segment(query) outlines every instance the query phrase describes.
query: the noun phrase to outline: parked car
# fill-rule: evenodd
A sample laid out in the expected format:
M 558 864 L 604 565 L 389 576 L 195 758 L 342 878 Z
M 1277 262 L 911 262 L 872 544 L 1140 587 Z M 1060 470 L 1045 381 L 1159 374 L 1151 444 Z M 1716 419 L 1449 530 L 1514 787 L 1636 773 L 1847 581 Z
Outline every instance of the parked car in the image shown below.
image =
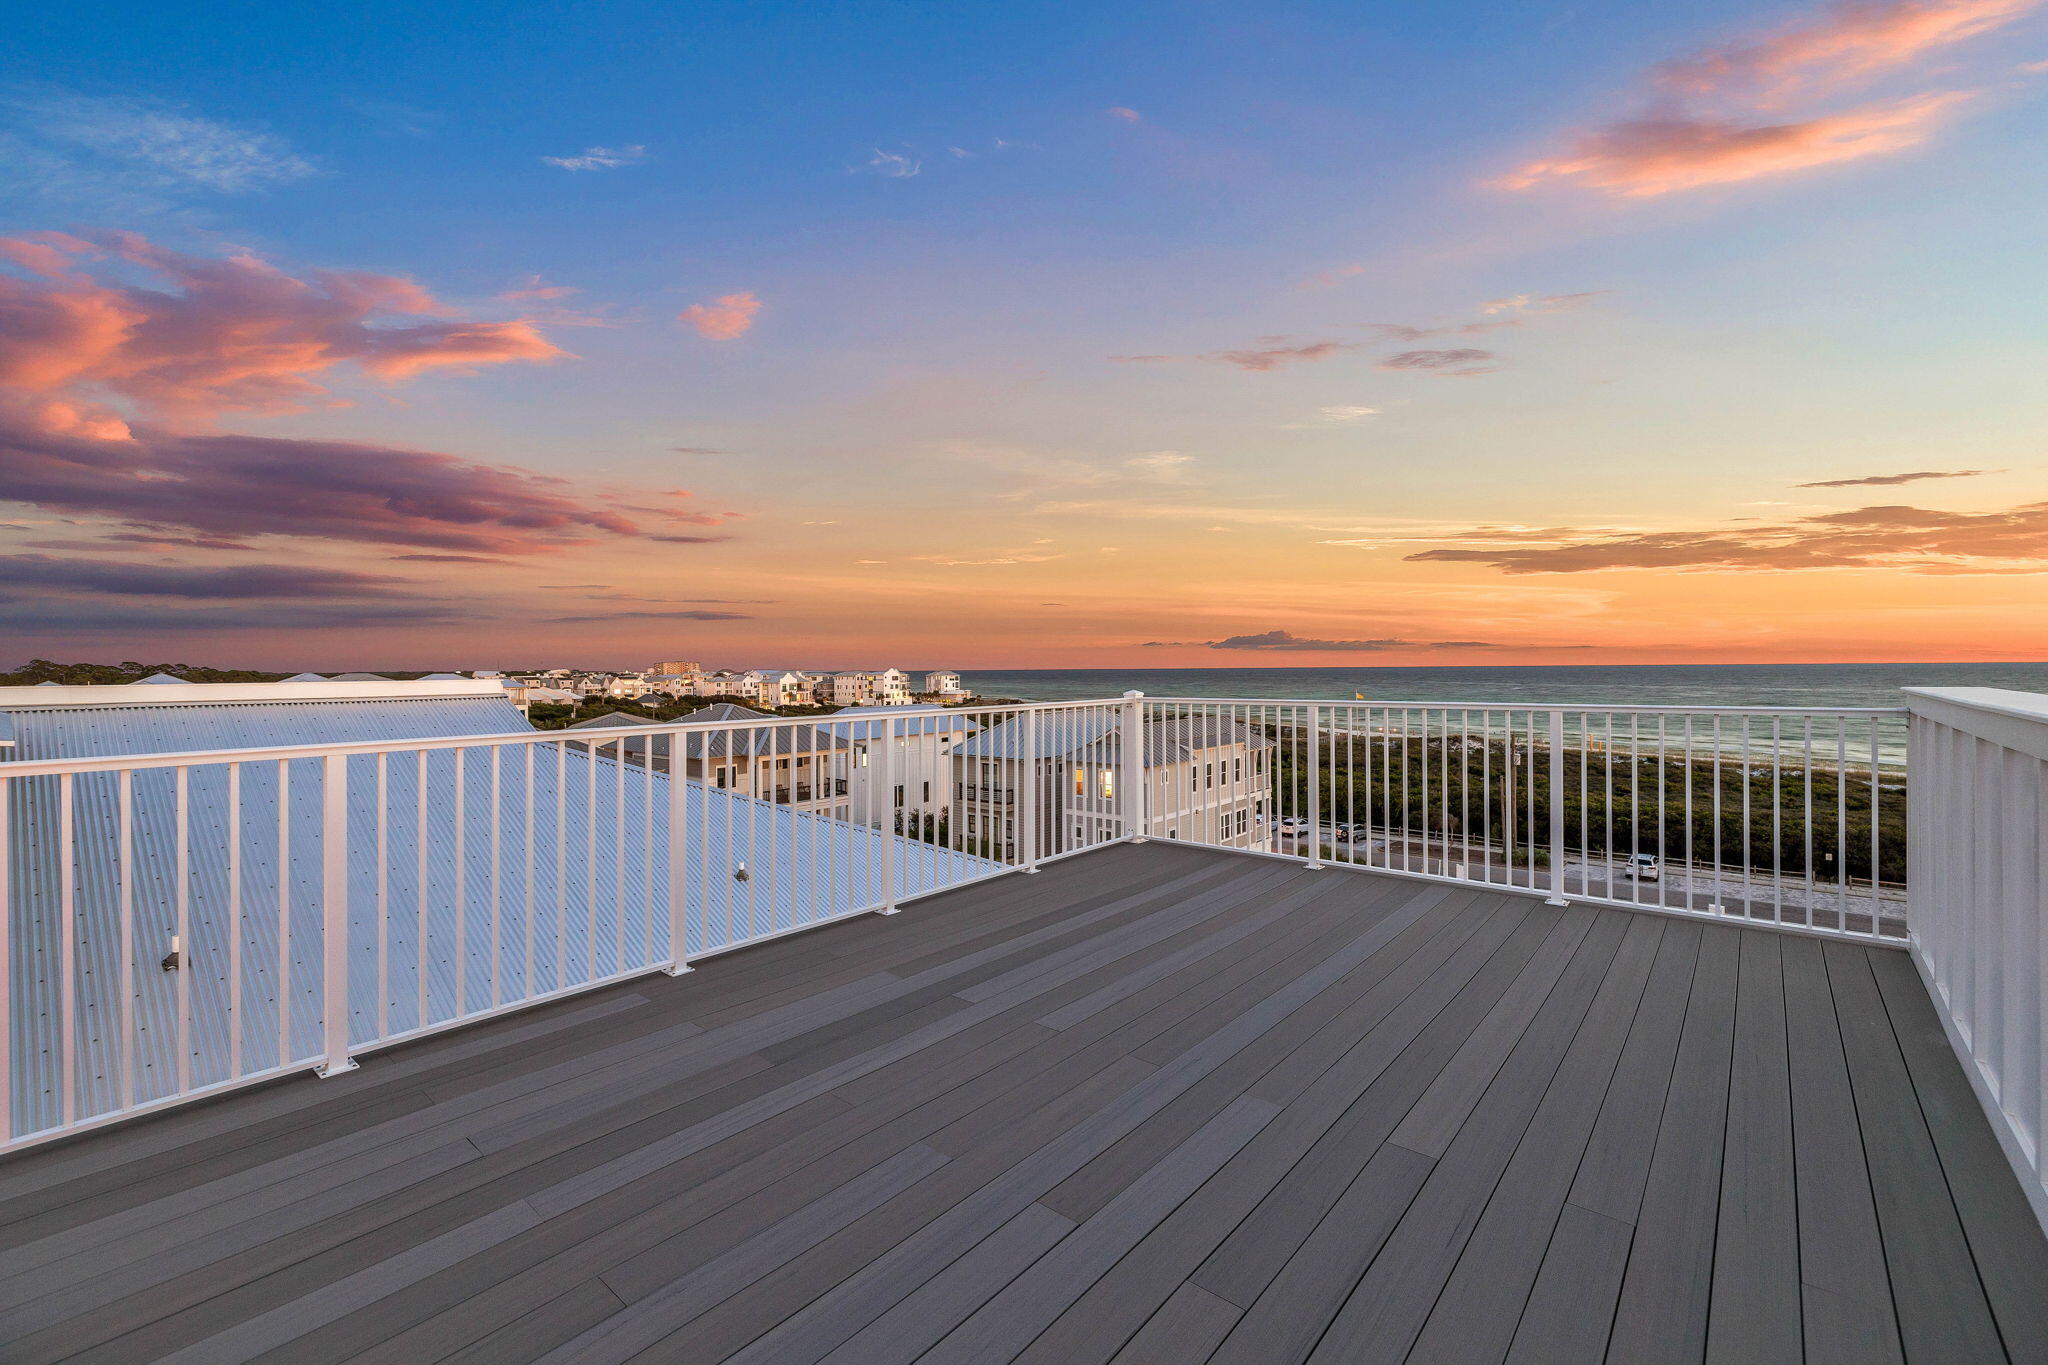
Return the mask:
M 1638 853 L 1631 856 L 1626 865 L 1628 871 L 1639 881 L 1659 881 L 1661 877 L 1661 860 L 1656 854 Z
M 1310 830 L 1310 822 L 1306 817 L 1290 816 L 1281 818 L 1278 824 L 1279 832 L 1285 836 L 1298 838 L 1307 836 Z

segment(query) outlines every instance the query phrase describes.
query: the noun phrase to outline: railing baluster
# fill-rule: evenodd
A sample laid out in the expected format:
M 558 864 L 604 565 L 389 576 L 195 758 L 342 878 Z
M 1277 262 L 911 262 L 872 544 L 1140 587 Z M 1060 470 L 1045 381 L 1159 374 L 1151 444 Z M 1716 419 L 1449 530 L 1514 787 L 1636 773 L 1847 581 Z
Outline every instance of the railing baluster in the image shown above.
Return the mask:
M 77 1100 L 76 1091 L 79 1026 L 76 1015 L 76 949 L 74 776 L 68 772 L 59 776 L 59 844 L 58 848 L 60 937 L 59 1040 L 61 1047 L 60 1113 L 63 1125 L 68 1127 L 76 1121 Z
M 687 871 L 688 857 L 687 783 L 684 735 L 672 732 L 668 736 L 669 760 L 668 839 L 667 844 L 669 891 L 668 915 L 670 944 L 667 974 L 675 976 L 693 971 L 688 961 L 687 922 L 689 880 Z M 652 766 L 653 753 L 650 747 L 649 761 Z
M 190 828 L 189 767 L 180 764 L 174 771 L 173 793 L 174 881 L 175 944 L 181 956 L 174 983 L 176 1065 L 174 1071 L 179 1092 L 192 1089 L 192 1019 L 191 978 L 196 967 L 191 934 L 190 909 Z
M 331 753 L 323 759 L 322 794 L 322 853 L 323 969 L 322 1012 L 325 1059 L 319 1074 L 330 1077 L 356 1068 L 349 1054 L 350 925 L 348 843 L 348 757 Z
M 0 773 L 0 1141 L 11 1143 L 19 1134 L 15 1116 L 12 1018 L 13 1014 L 13 965 L 14 887 L 11 833 L 14 811 L 13 782 Z M 124 1044 L 129 1035 L 124 1027 Z

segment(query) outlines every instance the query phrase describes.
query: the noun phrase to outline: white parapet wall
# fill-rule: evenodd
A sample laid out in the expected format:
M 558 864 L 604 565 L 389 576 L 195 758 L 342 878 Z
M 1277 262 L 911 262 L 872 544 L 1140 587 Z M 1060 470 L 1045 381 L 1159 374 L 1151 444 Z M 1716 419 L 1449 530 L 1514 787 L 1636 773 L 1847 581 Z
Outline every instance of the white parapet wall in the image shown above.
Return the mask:
M 1989 688 L 1906 689 L 1911 717 L 1909 842 L 1912 888 L 1910 952 L 1930 991 L 1951 1041 L 2043 1227 L 2048 1229 L 2048 1167 L 2041 1145 L 2047 1130 L 2048 1011 L 2044 1011 L 2044 980 L 2048 980 L 2048 777 L 2048 696 Z

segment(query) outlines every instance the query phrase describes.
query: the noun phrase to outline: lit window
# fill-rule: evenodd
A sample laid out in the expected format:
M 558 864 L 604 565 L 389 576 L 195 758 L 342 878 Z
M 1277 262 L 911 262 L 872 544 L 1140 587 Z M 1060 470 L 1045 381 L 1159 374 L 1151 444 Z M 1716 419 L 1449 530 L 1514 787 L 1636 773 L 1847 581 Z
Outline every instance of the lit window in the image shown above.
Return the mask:
M 1112 768 L 1105 767 L 1099 770 L 1099 788 L 1101 798 L 1105 800 L 1113 799 L 1115 795 L 1114 773 Z

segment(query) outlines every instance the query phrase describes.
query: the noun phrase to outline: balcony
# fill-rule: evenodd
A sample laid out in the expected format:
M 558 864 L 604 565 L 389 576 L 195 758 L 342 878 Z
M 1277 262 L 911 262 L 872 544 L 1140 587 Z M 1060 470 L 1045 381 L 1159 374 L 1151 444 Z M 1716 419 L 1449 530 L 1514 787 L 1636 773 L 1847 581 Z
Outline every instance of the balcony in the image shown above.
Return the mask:
M 1953 693 L 1913 698 L 1913 714 L 1832 715 L 1810 763 L 1805 719 L 1745 717 L 1743 739 L 1630 748 L 1581 714 L 1518 716 L 1474 741 L 1456 717 L 1307 703 L 1284 717 L 1225 702 L 1086 703 L 988 713 L 981 764 L 1087 743 L 1162 800 L 1175 758 L 1226 729 L 1274 756 L 1274 818 L 1307 818 L 1299 848 L 1205 848 L 1200 803 L 1125 810 L 1131 825 L 1083 848 L 1027 823 L 1005 872 L 933 830 L 909 840 L 681 783 L 550 740 L 497 734 L 322 742 L 301 776 L 312 915 L 299 944 L 353 1004 L 338 1035 L 325 1014 L 243 1024 L 244 1085 L 197 1048 L 188 1090 L 149 1046 L 40 1032 L 14 1009 L 14 1155 L 0 1161 L 0 1338 L 6 1359 L 619 1359 L 912 1361 L 2033 1360 L 2048 1358 L 2048 1260 L 2027 1163 L 2039 1102 L 2039 801 L 2048 705 Z M 84 849 L 98 830 L 118 849 L 188 847 L 215 769 L 238 769 L 239 814 L 274 832 L 281 805 L 256 774 L 308 759 L 240 746 L 228 752 L 7 762 L 15 915 L 49 906 L 90 941 L 99 903 L 142 905 L 128 968 L 157 951 L 150 889 L 113 889 Z M 195 933 L 164 997 L 137 971 L 136 1020 L 202 1042 L 216 947 Z M 1659 804 L 1777 787 L 1779 804 L 1720 825 L 1550 794 L 1604 795 L 1609 758 Z M 431 970 L 414 979 L 410 866 L 462 832 L 464 890 L 429 872 L 417 910 Z M 27 855 L 63 773 L 76 853 L 52 866 Z M 1671 857 L 1656 883 L 1617 874 L 1630 842 L 1605 835 L 1608 814 Z M 80 948 L 60 1018 L 97 1009 L 102 958 Z M 240 848 L 243 920 L 267 891 L 253 837 Z M 42 962 L 64 956 L 17 930 L 17 1001 Z M 171 907 L 193 929 L 216 888 L 202 874 Z M 1911 792 L 1911 867 L 1881 813 Z M 402 845 L 397 811 L 428 810 L 429 837 Z M 469 911 L 462 934 L 444 935 L 436 896 Z M 574 889 L 559 954 L 548 900 Z M 129 1071 L 138 1104 L 92 1083 Z M 1373 774 L 1343 752 L 1372 736 Z M 1792 731 L 1759 762 L 1759 731 Z

